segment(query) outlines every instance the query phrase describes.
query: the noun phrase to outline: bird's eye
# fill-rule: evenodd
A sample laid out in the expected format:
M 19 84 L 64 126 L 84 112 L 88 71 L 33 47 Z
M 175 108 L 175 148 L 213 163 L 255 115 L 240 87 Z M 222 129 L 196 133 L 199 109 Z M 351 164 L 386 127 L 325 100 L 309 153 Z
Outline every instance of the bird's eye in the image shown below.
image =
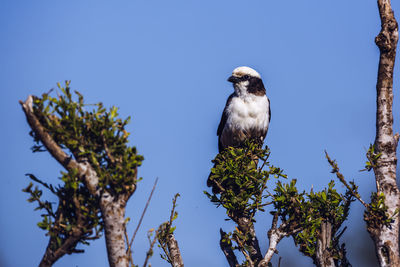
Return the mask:
M 243 78 L 244 79 L 246 80 L 250 78 L 249 77 L 248 75 L 244 75 Z

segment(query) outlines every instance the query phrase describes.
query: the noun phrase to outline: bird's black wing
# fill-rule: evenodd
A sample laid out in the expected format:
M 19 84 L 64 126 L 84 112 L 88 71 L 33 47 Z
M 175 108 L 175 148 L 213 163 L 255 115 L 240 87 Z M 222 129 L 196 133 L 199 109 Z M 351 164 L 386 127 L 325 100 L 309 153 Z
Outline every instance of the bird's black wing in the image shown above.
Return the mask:
M 218 141 L 218 145 L 219 151 L 220 153 L 222 149 L 220 141 L 220 137 L 227 121 L 228 117 L 227 109 L 231 102 L 233 97 L 234 97 L 235 93 L 232 93 L 228 98 L 223 112 L 222 115 L 221 120 L 218 127 L 217 131 Z
M 219 136 L 221 135 L 226 123 L 228 116 L 227 112 L 227 108 L 232 100 L 234 93 L 232 93 L 228 98 L 223 112 L 222 115 L 217 131 L 217 136 Z
M 269 123 L 271 119 L 271 107 L 269 98 L 268 97 L 269 111 Z

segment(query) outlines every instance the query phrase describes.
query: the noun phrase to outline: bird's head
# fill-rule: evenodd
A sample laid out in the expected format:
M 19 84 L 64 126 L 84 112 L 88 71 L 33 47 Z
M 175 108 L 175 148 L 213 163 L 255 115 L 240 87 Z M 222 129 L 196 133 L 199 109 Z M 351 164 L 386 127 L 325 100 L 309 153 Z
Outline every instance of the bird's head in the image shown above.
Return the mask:
M 232 75 L 228 79 L 229 82 L 233 83 L 234 88 L 236 93 L 240 96 L 246 96 L 250 94 L 259 95 L 265 95 L 265 89 L 259 73 L 252 68 L 245 66 L 241 66 L 243 67 L 238 67 L 233 70 Z

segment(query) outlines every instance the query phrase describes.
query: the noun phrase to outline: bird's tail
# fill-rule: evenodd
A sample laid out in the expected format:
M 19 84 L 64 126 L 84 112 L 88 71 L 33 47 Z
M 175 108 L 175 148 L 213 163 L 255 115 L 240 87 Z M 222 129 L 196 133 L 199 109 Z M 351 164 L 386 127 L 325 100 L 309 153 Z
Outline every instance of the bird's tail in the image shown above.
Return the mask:
M 212 188 L 212 192 L 215 194 L 217 194 L 221 192 L 221 187 L 220 189 L 217 182 L 213 180 L 213 175 L 214 175 L 212 171 L 212 169 L 208 177 L 207 182 L 207 187 L 211 187 Z M 212 168 L 213 170 L 216 166 L 216 164 L 215 163 L 214 166 Z

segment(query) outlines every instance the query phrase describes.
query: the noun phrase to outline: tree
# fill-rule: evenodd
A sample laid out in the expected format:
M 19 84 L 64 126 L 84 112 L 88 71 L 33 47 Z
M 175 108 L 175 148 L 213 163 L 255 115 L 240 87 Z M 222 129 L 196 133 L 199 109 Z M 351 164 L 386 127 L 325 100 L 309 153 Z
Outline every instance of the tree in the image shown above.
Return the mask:
M 100 229 L 104 229 L 110 266 L 128 266 L 129 257 L 126 250 L 125 235 L 125 209 L 128 199 L 136 191 L 137 175 L 137 169 L 144 157 L 137 154 L 136 149 L 127 145 L 127 138 L 129 134 L 124 129 L 130 118 L 123 120 L 117 118 L 117 110 L 114 106 L 107 112 L 100 102 L 93 111 L 87 111 L 81 95 L 77 92 L 78 102 L 73 101 L 68 81 L 65 88 L 58 85 L 63 94 L 53 98 L 48 94 L 43 94 L 41 98 L 30 95 L 26 101 L 21 103 L 31 129 L 31 134 L 36 144 L 33 148 L 34 152 L 46 150 L 66 169 L 67 173 L 63 173 L 61 178 L 65 185 L 55 188 L 42 182 L 31 174 L 33 180 L 40 183 L 59 197 L 59 204 L 57 210 L 53 211 L 52 204 L 47 201 L 40 201 L 41 191 L 37 188 L 32 191 L 32 183 L 24 190 L 32 195 L 29 201 L 37 201 L 40 209 L 46 210 L 39 227 L 47 230 L 50 240 L 40 266 L 51 266 L 55 261 L 66 253 L 81 252 L 74 249 L 78 242 L 87 244 L 87 240 L 99 238 Z M 90 238 L 95 229 L 96 235 Z

